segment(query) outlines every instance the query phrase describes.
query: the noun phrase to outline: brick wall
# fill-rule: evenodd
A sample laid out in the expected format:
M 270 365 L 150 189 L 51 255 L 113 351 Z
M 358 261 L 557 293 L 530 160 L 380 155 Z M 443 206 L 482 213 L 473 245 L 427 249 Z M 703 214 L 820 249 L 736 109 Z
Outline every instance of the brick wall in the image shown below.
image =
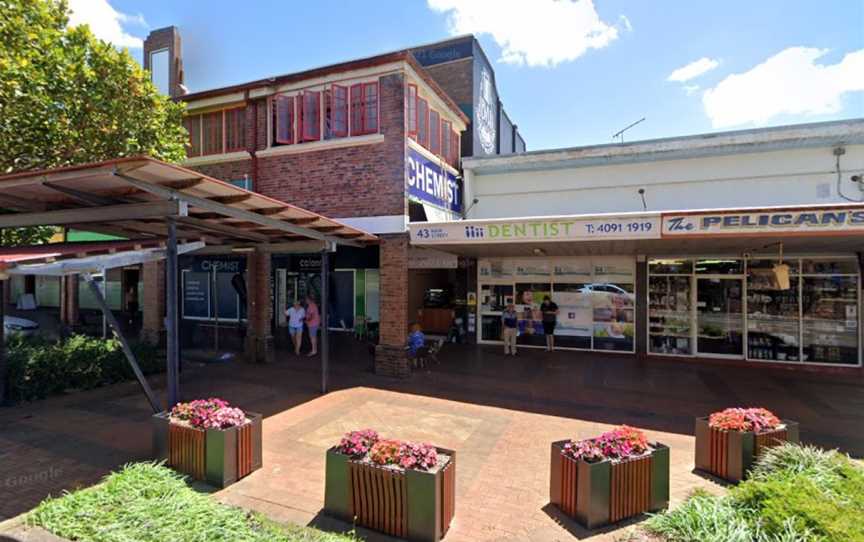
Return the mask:
M 466 58 L 436 65 L 427 66 L 425 69 L 450 97 L 459 105 L 468 104 L 473 104 L 473 57 Z
M 404 347 L 408 329 L 408 250 L 409 240 L 407 234 L 380 235 L 380 321 L 379 344 L 376 350 L 375 365 L 376 373 L 388 376 L 407 377 L 410 373 Z
M 191 168 L 222 180 L 241 179 L 247 173 L 252 180 L 255 191 L 330 217 L 374 216 L 407 214 L 404 174 L 404 77 L 400 74 L 392 74 L 380 78 L 380 133 L 384 135 L 383 143 L 359 145 L 257 158 L 257 176 L 252 159 L 195 166 Z M 266 149 L 267 135 L 267 100 L 258 100 L 247 105 L 247 139 L 249 151 Z M 253 118 L 257 123 L 257 133 L 253 122 Z
M 161 344 L 164 338 L 165 298 L 165 261 L 143 263 L 143 278 L 142 339 L 153 344 Z
M 258 362 L 271 362 L 274 358 L 274 342 L 271 326 L 273 314 L 273 308 L 270 296 L 271 292 L 271 257 L 269 253 L 256 252 L 247 255 L 247 305 L 248 325 L 246 337 L 245 353 L 247 361 Z
M 150 53 L 164 49 L 168 49 L 169 53 L 169 94 L 173 97 L 179 96 L 184 93 L 181 87 L 184 82 L 184 77 L 182 61 L 181 40 L 179 32 L 176 27 L 171 26 L 152 31 L 145 40 L 143 46 L 143 66 L 145 70 L 150 70 Z

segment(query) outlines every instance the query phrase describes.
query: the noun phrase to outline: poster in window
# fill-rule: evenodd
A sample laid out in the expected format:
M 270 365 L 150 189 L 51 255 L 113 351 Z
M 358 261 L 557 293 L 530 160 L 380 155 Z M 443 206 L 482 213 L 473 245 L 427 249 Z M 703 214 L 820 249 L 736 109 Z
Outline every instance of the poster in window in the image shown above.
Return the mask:
M 557 281 L 564 280 L 571 282 L 583 282 L 587 283 L 591 282 L 592 272 L 591 260 L 587 258 L 572 258 L 574 259 L 561 260 L 555 261 L 553 267 L 553 273 Z
M 581 337 L 588 337 L 592 336 L 593 314 L 593 308 L 590 295 L 580 289 L 578 285 L 556 285 L 552 297 L 553 302 L 557 304 L 559 309 L 555 335 Z
M 512 278 L 513 272 L 512 261 L 508 260 L 482 260 L 478 263 L 479 273 L 480 277 L 489 279 Z
M 183 318 L 210 318 L 210 280 L 211 274 L 208 272 L 190 272 L 183 273 Z
M 527 260 L 518 260 L 513 263 L 514 272 L 517 279 L 526 280 L 539 280 L 548 281 L 551 274 L 550 266 L 548 260 L 538 259 L 531 259 Z

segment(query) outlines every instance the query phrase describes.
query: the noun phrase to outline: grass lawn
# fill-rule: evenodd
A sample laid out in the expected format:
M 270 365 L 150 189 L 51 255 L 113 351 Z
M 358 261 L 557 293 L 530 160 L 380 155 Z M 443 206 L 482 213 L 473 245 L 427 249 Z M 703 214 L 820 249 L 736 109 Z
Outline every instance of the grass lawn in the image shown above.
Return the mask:
M 644 525 L 644 530 L 662 540 L 679 542 L 803 542 L 864 541 L 864 467 L 837 451 L 824 451 L 817 448 L 787 444 L 770 450 L 758 461 L 749 478 L 723 496 L 714 496 L 703 492 L 695 494 L 679 507 L 651 518 Z
M 222 504 L 210 497 L 188 487 L 181 476 L 166 467 L 150 463 L 136 463 L 124 467 L 121 471 L 110 475 L 98 485 L 59 497 L 47 499 L 28 515 L 28 524 L 39 526 L 61 537 L 76 541 L 99 542 L 163 542 L 168 540 L 180 542 L 215 541 L 238 542 L 351 542 L 358 540 L 350 535 L 329 533 L 306 527 L 276 524 L 256 514 Z

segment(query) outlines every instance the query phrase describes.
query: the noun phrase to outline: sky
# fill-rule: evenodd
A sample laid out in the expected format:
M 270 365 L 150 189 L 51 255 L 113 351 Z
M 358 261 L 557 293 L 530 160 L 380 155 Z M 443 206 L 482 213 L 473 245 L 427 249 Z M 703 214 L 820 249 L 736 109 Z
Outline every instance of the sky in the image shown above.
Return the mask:
M 752 0 L 697 1 L 687 0 L 382 0 L 367 2 L 328 0 L 248 0 L 242 3 L 224 0 L 69 0 L 73 11 L 70 24 L 88 23 L 97 36 L 130 51 L 140 62 L 142 41 L 150 30 L 170 25 L 180 27 L 186 82 L 189 91 L 198 91 L 401 49 L 466 33 L 475 34 L 494 67 L 499 94 L 511 119 L 517 124 L 530 150 L 609 143 L 614 133 L 639 119 L 646 119 L 626 132 L 626 141 L 789 124 L 864 117 L 864 1 Z

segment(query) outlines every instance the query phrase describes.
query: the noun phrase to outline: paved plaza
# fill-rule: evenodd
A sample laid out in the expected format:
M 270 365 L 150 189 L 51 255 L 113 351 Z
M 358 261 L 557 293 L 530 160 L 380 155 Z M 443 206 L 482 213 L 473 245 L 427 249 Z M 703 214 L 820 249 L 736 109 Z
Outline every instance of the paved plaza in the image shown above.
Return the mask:
M 594 436 L 620 422 L 647 429 L 650 438 L 671 446 L 673 507 L 697 486 L 720 492 L 722 487 L 693 473 L 692 417 L 731 405 L 763 405 L 801 423 L 803 440 L 864 455 L 864 440 L 857 434 L 864 421 L 864 386 L 856 379 L 796 372 L 675 363 L 641 363 L 631 357 L 572 352 L 523 351 L 518 358 L 502 357 L 497 348 L 447 345 L 440 363 L 406 381 L 379 378 L 368 371 L 371 363 L 364 345 L 344 339 L 336 342 L 331 383 L 334 391 L 321 397 L 318 359 L 283 356 L 271 366 L 228 364 L 186 367 L 183 378 L 184 399 L 218 395 L 246 409 L 264 412 L 264 468 L 217 495 L 220 500 L 263 512 L 274 519 L 343 530 L 352 527 L 323 517 L 324 453 L 347 430 L 371 427 L 390 437 L 428 441 L 457 450 L 457 513 L 447 541 L 544 540 L 612 540 L 624 532 L 620 529 L 587 532 L 548 506 L 549 443 L 554 440 Z M 47 495 L 93 483 L 106 473 L 128 461 L 147 459 L 150 448 L 149 408 L 134 383 L 0 410 L 0 521 L 29 510 Z

